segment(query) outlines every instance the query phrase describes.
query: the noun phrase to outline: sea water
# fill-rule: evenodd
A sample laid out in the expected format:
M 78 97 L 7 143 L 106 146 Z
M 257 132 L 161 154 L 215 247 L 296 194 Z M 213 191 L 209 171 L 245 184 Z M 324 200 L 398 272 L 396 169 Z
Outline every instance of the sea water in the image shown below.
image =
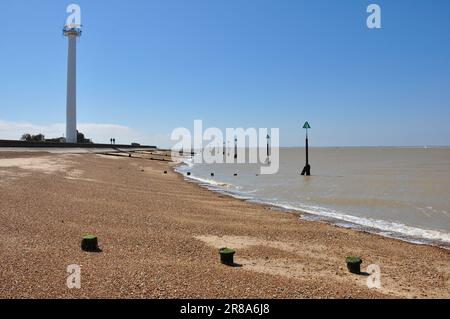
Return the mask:
M 352 227 L 418 243 L 435 244 L 450 248 L 450 148 L 310 148 L 310 163 L 312 167 L 312 176 L 303 178 L 300 174 L 305 163 L 305 148 L 282 148 L 280 152 L 280 167 L 277 174 L 269 175 L 260 175 L 260 164 L 194 164 L 191 159 L 177 169 L 182 173 L 191 171 L 190 180 L 195 181 L 211 189 L 256 202 L 268 204 L 288 210 L 303 212 L 302 218 L 333 223 L 345 227 Z

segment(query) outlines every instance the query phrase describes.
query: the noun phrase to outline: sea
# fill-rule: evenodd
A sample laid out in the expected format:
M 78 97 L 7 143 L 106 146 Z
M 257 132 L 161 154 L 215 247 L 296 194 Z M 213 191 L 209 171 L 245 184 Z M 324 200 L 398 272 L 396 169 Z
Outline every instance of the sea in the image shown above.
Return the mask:
M 187 158 L 176 169 L 187 179 L 211 190 L 252 202 L 270 205 L 275 209 L 299 212 L 302 219 L 330 223 L 338 226 L 370 232 L 419 244 L 435 245 L 450 249 L 450 147 L 436 148 L 310 148 L 309 159 L 312 176 L 300 176 L 305 163 L 305 148 L 280 148 L 279 153 L 279 172 L 271 175 L 261 175 L 260 169 L 263 164 L 195 164 L 194 158 Z

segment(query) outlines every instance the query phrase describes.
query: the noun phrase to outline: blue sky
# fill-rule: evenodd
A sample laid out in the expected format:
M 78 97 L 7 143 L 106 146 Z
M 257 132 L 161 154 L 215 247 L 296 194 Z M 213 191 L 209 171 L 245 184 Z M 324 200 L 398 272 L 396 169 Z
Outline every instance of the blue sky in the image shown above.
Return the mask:
M 170 133 L 177 127 L 192 128 L 194 119 L 203 119 L 205 127 L 280 127 L 281 146 L 294 146 L 303 144 L 302 124 L 308 119 L 312 125 L 311 144 L 318 146 L 387 146 L 450 145 L 450 1 L 358 0 L 303 1 L 299 0 L 134 0 L 125 1 L 77 0 L 82 10 L 83 35 L 78 45 L 78 121 L 82 130 L 99 142 L 104 142 L 114 135 L 118 142 L 141 142 L 168 146 Z M 17 138 L 26 131 L 42 131 L 48 135 L 62 135 L 64 131 L 65 111 L 67 42 L 60 32 L 67 16 L 65 9 L 72 2 L 57 0 L 0 0 L 1 37 L 0 58 L 0 138 Z M 368 30 L 366 8 L 371 3 L 378 3 L 382 9 L 382 30 Z

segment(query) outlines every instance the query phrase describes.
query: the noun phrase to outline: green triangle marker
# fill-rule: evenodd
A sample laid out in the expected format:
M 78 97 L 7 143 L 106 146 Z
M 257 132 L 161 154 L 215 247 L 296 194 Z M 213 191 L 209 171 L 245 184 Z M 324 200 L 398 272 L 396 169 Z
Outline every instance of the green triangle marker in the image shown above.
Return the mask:
M 306 122 L 303 127 L 305 129 L 311 129 L 311 127 L 309 123 L 307 122 Z

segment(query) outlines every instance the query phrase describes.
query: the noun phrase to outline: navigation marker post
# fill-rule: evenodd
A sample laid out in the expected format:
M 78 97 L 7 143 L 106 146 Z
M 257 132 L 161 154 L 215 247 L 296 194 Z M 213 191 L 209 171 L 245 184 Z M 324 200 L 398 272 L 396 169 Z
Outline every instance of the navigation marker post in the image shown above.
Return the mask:
M 309 146 L 308 133 L 308 129 L 311 129 L 310 123 L 306 122 L 303 127 L 305 130 L 306 128 L 306 145 L 305 143 L 306 149 L 306 164 L 301 174 L 303 176 L 310 176 L 311 174 L 311 167 L 309 163 Z
M 264 162 L 268 165 L 272 164 L 271 163 L 270 156 L 271 156 L 270 143 L 270 136 L 268 133 L 266 137 L 267 141 L 267 155 L 266 162 Z

